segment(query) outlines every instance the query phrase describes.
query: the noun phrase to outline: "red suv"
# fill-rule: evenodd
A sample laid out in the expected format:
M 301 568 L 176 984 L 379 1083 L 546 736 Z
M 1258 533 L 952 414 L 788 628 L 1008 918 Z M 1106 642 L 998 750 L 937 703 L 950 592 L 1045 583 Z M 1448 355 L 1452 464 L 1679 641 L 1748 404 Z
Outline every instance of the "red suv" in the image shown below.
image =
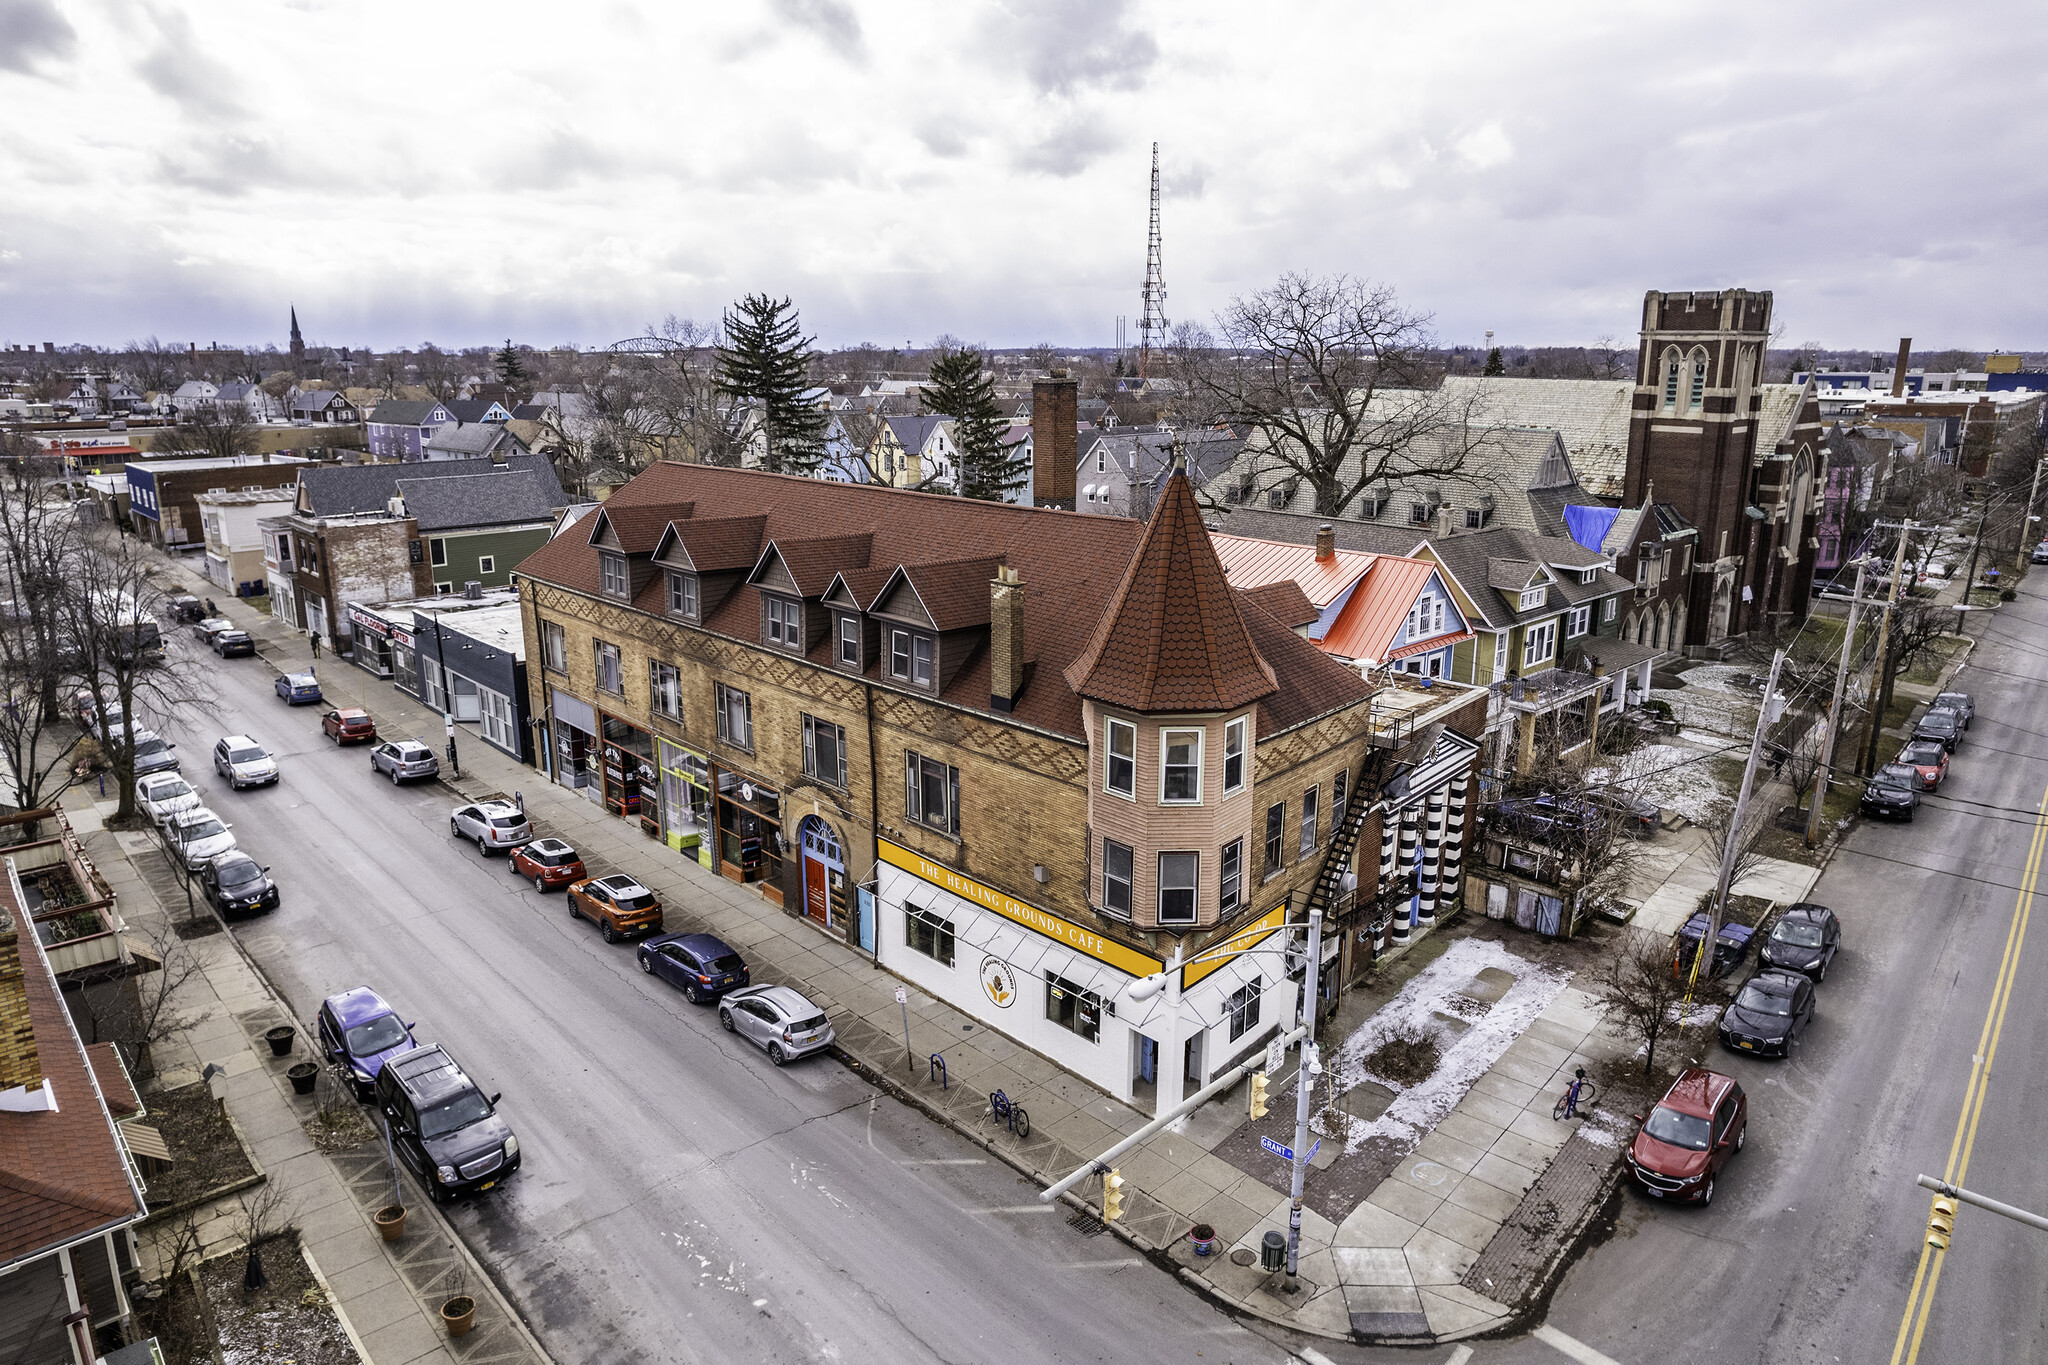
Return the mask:
M 1683 1072 L 1648 1116 L 1636 1116 L 1642 1125 L 1626 1154 L 1629 1171 L 1648 1196 L 1711 1203 L 1716 1175 L 1745 1143 L 1747 1112 L 1746 1096 L 1735 1079 L 1696 1066 Z
M 373 742 L 377 737 L 375 726 L 368 712 L 359 708 L 331 710 L 324 714 L 321 721 L 323 732 L 339 745 L 357 742 Z
M 552 838 L 541 838 L 515 850 L 510 860 L 513 874 L 531 879 L 537 892 L 544 892 L 582 880 L 588 875 L 584 864 L 576 850 L 564 841 Z

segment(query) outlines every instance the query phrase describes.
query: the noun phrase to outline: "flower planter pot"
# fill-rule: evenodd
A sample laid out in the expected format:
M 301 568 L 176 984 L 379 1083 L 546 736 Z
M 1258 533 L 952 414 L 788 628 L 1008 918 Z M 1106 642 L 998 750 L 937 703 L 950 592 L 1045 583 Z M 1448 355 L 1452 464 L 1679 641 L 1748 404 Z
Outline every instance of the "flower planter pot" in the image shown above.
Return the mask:
M 401 1205 L 395 1204 L 378 1209 L 372 1218 L 382 1239 L 386 1241 L 397 1241 L 402 1234 L 406 1218 L 406 1209 Z
M 282 1057 L 290 1054 L 295 1036 L 295 1028 L 289 1025 L 280 1025 L 267 1030 L 264 1037 L 269 1046 L 274 1057 Z
M 475 1306 L 473 1298 L 465 1294 L 448 1299 L 441 1307 L 441 1316 L 450 1337 L 460 1337 L 471 1331 Z
M 310 1095 L 314 1091 L 318 1076 L 318 1066 L 312 1062 L 301 1062 L 289 1068 L 286 1074 L 292 1085 L 294 1093 L 298 1095 Z
M 1189 1233 L 1195 1256 L 1206 1257 L 1214 1253 L 1215 1245 L 1215 1233 L 1212 1226 L 1205 1224 L 1198 1224 L 1193 1227 Z

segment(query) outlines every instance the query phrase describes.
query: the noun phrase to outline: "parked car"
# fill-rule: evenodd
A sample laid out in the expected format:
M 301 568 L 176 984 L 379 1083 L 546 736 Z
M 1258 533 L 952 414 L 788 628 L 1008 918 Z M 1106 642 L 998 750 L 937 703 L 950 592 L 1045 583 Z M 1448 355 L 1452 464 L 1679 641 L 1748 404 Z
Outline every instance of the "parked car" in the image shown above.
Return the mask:
M 1743 1147 L 1746 1136 L 1747 1100 L 1735 1079 L 1697 1066 L 1682 1072 L 1648 1116 L 1636 1116 L 1642 1124 L 1626 1155 L 1628 1170 L 1645 1195 L 1711 1204 L 1716 1178 L 1732 1155 Z
M 600 927 L 606 942 L 616 943 L 627 937 L 660 933 L 662 928 L 662 909 L 654 893 L 624 873 L 575 882 L 568 887 L 568 908 L 572 917 L 589 919 Z
M 1492 817 L 1514 832 L 1533 839 L 1549 840 L 1560 835 L 1588 840 L 1597 837 L 1607 823 L 1606 813 L 1592 802 L 1547 794 L 1536 797 L 1513 799 L 1497 803 L 1491 810 Z
M 1817 982 L 1822 981 L 1840 946 L 1840 920 L 1830 908 L 1816 903 L 1800 902 L 1788 907 L 1775 925 L 1760 951 L 1760 961 L 1768 967 L 1798 972 L 1810 976 Z
M 523 811 L 512 803 L 503 801 L 486 801 L 457 807 L 451 815 L 451 836 L 473 841 L 481 854 L 487 855 L 493 850 L 514 848 L 530 841 L 532 837 L 531 824 Z
M 531 879 L 536 890 L 543 893 L 585 879 L 588 875 L 579 853 L 570 845 L 560 839 L 544 838 L 526 844 L 514 850 L 509 860 L 512 873 Z
M 204 619 L 206 614 L 199 600 L 195 597 L 183 594 L 169 596 L 164 600 L 166 613 L 174 624 L 188 625 Z
M 233 790 L 240 790 L 246 787 L 274 784 L 281 776 L 277 761 L 253 737 L 238 734 L 224 737 L 217 742 L 213 755 L 215 773 L 227 777 Z
M 1919 781 L 1917 770 L 1905 764 L 1886 764 L 1866 782 L 1858 808 L 1867 814 L 1896 818 L 1911 822 L 1920 803 L 1918 791 Z
M 162 826 L 173 816 L 201 805 L 201 798 L 179 773 L 163 772 L 140 778 L 136 781 L 136 794 L 139 807 L 157 825 Z
M 178 770 L 180 766 L 175 744 L 148 730 L 135 730 L 133 734 L 133 770 L 138 777 L 153 773 Z
M 727 994 L 719 1005 L 720 1024 L 728 1031 L 737 1033 L 764 1048 L 776 1066 L 830 1047 L 836 1034 L 823 1011 L 799 992 L 785 985 L 750 986 Z
M 360 708 L 347 708 L 327 711 L 321 718 L 322 732 L 339 745 L 358 742 L 372 742 L 377 738 L 375 726 L 367 711 Z
M 1738 924 L 1723 924 L 1717 933 L 1715 954 L 1706 974 L 1710 977 L 1723 976 L 1746 958 L 1754 931 L 1752 927 Z M 1690 972 L 1694 958 L 1707 929 L 1708 917 L 1704 912 L 1694 915 L 1680 930 L 1681 945 L 1677 958 L 1677 971 Z
M 236 849 L 199 868 L 199 877 L 204 898 L 225 918 L 266 913 L 280 905 L 280 895 L 275 883 L 268 875 L 269 869 L 258 864 L 244 853 Z
M 693 1004 L 707 1004 L 723 993 L 750 985 L 750 971 L 741 955 L 717 937 L 707 934 L 678 933 L 661 935 L 642 942 L 635 955 L 641 970 L 657 976 L 682 989 Z
M 518 1139 L 494 1108 L 501 1095 L 486 1096 L 442 1044 L 428 1044 L 386 1059 L 376 1073 L 376 1093 L 398 1154 L 416 1171 L 434 1203 L 447 1202 L 466 1193 L 490 1189 L 517 1171 L 520 1165 Z
M 1648 838 L 1661 827 L 1662 811 L 1654 803 L 1619 788 L 1607 787 L 1596 789 L 1589 793 L 1589 801 L 1607 814 L 1616 829 L 1634 838 Z
M 312 672 L 282 673 L 274 684 L 277 696 L 294 706 L 322 701 L 323 695 L 317 678 Z
M 193 624 L 192 631 L 194 638 L 211 647 L 215 635 L 222 631 L 233 629 L 232 622 L 226 618 L 214 617 L 206 617 Z
M 1941 692 L 1933 699 L 1930 709 L 1944 709 L 1954 711 L 1961 716 L 1964 730 L 1969 730 L 1974 719 L 1974 703 L 1971 694 L 1958 691 Z
M 1951 710 L 1936 708 L 1925 713 L 1915 725 L 1912 738 L 1916 740 L 1934 740 L 1942 743 L 1945 749 L 1953 754 L 1962 744 L 1964 726 L 1960 714 Z
M 1775 1054 L 1790 1059 L 1800 1036 L 1813 1017 L 1815 1004 L 1814 983 L 1804 974 L 1787 970 L 1769 969 L 1757 972 L 1744 986 L 1724 1013 L 1719 1026 L 1719 1040 L 1730 1049 L 1765 1055 Z
M 237 845 L 230 826 L 207 807 L 198 806 L 174 816 L 166 831 L 174 858 L 188 872 L 195 871 L 204 864 L 235 849 Z
M 120 710 L 117 700 L 105 699 L 89 689 L 80 689 L 74 694 L 72 705 L 75 720 L 80 728 L 95 736 L 99 733 L 103 712 L 108 722 L 107 729 L 117 736 L 123 728 L 124 713 Z
M 1914 739 L 1907 744 L 1899 756 L 1898 763 L 1914 768 L 1922 792 L 1937 791 L 1949 772 L 1949 754 L 1945 744 L 1935 739 Z
M 438 773 L 438 761 L 431 748 L 416 739 L 380 742 L 370 753 L 370 766 L 373 774 L 381 773 L 387 775 L 395 786 L 404 780 L 435 777 Z
M 316 1014 L 316 1032 L 323 1057 L 343 1074 L 357 1098 L 366 1103 L 374 1099 L 376 1079 L 384 1062 L 417 1046 L 409 1025 L 371 988 L 363 986 L 325 998 Z
M 222 658 L 255 656 L 256 646 L 254 640 L 247 632 L 236 629 L 216 631 L 211 642 L 214 652 Z
M 2048 539 L 2043 539 L 2033 550 L 2030 557 L 2031 562 L 2035 564 L 2048 564 Z

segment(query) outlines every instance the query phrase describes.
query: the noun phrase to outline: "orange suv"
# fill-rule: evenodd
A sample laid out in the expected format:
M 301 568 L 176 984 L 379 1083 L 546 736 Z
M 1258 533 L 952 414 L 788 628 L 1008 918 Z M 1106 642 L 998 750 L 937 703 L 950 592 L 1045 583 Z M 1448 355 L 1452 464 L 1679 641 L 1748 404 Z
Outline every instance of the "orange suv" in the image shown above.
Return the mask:
M 601 929 L 606 942 L 617 943 L 626 938 L 662 932 L 663 920 L 661 906 L 652 892 L 625 874 L 612 874 L 576 882 L 569 886 L 567 896 L 569 911 L 572 917 L 589 919 Z

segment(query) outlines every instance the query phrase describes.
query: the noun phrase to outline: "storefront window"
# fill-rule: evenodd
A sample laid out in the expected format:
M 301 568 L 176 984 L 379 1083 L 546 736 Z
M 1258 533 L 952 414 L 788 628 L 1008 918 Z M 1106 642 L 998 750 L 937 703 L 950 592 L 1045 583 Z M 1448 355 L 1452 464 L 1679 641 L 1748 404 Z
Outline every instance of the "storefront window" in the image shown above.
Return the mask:
M 602 796 L 607 809 L 617 816 L 630 817 L 651 809 L 657 786 L 652 739 L 646 732 L 612 716 L 602 716 L 603 744 L 602 760 L 603 786 Z
M 1098 1042 L 1101 1001 L 1097 996 L 1049 970 L 1045 973 L 1046 987 L 1046 1018 L 1090 1042 Z
M 414 650 L 402 645 L 394 645 L 392 649 L 391 662 L 393 681 L 402 690 L 415 696 L 419 695 L 420 679 Z
M 718 775 L 717 817 L 720 862 L 738 871 L 744 883 L 762 883 L 779 891 L 782 873 L 782 853 L 780 793 L 736 773 L 721 770 Z

